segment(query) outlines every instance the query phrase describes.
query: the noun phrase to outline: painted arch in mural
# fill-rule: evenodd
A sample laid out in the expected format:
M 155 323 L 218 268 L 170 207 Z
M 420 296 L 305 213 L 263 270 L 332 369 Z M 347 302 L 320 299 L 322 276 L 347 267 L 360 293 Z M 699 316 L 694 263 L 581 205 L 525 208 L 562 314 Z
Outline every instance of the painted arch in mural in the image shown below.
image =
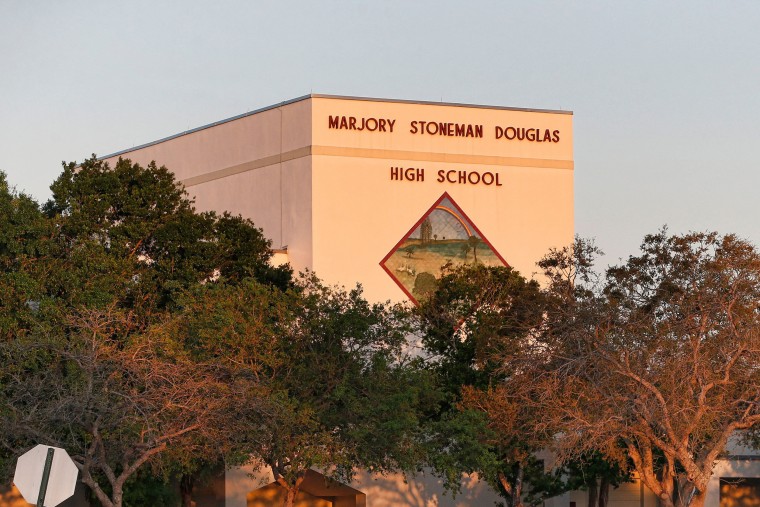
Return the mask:
M 423 215 L 386 256 L 380 263 L 383 268 L 415 304 L 435 286 L 435 280 L 441 277 L 441 268 L 445 265 L 482 264 L 488 266 L 507 266 L 508 264 L 450 196 L 445 192 Z

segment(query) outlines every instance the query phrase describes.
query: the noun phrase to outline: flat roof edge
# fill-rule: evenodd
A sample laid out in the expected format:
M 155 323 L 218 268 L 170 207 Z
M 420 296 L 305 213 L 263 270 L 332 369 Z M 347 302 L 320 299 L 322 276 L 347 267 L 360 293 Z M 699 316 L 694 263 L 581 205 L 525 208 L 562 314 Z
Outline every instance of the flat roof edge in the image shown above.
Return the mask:
M 130 148 L 122 150 L 98 157 L 98 161 L 122 155 L 168 141 L 203 130 L 287 105 L 313 98 L 382 102 L 427 105 L 438 105 L 445 106 L 503 110 L 525 112 L 530 112 L 573 115 L 573 111 L 530 108 L 525 108 L 449 102 L 421 101 L 416 100 L 396 99 L 320 94 L 312 93 L 253 110 L 242 114 L 227 118 L 149 142 Z
M 465 103 L 425 101 L 404 99 L 394 99 L 337 95 L 323 94 L 310 94 L 307 98 L 320 98 L 350 100 L 378 102 L 402 103 L 409 104 L 434 105 L 487 109 L 506 110 L 524 112 L 533 112 L 553 114 L 560 114 L 573 115 L 573 110 L 560 110 L 533 108 L 524 108 Z

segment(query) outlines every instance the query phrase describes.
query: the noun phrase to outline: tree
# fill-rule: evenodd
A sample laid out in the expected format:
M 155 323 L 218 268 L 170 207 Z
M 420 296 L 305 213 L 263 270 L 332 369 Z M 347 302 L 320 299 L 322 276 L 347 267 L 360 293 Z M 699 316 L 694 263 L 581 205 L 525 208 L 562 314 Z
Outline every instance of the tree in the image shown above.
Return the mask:
M 418 314 L 423 344 L 437 372 L 441 375 L 447 392 L 459 394 L 462 386 L 468 385 L 483 388 L 488 386 L 499 365 L 496 353 L 506 347 L 518 347 L 542 321 L 542 298 L 537 282 L 525 280 L 515 269 L 504 267 L 488 267 L 481 265 L 453 266 L 445 266 L 434 292 L 419 306 Z
M 196 452 L 210 454 L 225 438 L 219 421 L 235 385 L 223 376 L 218 366 L 188 361 L 180 355 L 167 353 L 167 347 L 156 330 L 130 337 L 121 343 L 113 338 L 130 331 L 129 315 L 118 311 L 106 312 L 85 310 L 71 320 L 64 336 L 32 333 L 26 337 L 3 343 L 0 349 L 6 367 L 2 374 L 4 426 L 3 443 L 8 446 L 35 441 L 67 448 L 80 471 L 82 482 L 89 486 L 103 507 L 121 507 L 126 483 L 144 465 L 158 467 L 168 462 L 189 461 Z
M 467 241 L 468 248 L 472 250 L 474 258 L 472 263 L 477 263 L 477 248 L 481 242 L 480 238 L 474 235 L 470 235 Z
M 53 233 L 53 227 L 40 211 L 36 202 L 28 196 L 17 193 L 9 186 L 4 173 L 0 172 L 0 309 L 0 340 L 7 341 L 18 335 L 26 333 L 33 325 L 40 295 L 40 289 L 36 274 L 37 268 L 37 259 L 45 255 L 43 239 Z
M 644 238 L 639 256 L 631 256 L 624 265 L 608 268 L 604 285 L 590 284 L 588 244 L 576 244 L 575 250 L 556 251 L 541 262 L 550 280 L 554 303 L 546 332 L 538 336 L 532 347 L 517 354 L 503 354 L 504 369 L 522 372 L 506 384 L 546 417 L 543 428 L 562 426 L 555 448 L 562 459 L 595 450 L 621 462 L 629 458 L 635 471 L 665 506 L 702 506 L 713 466 L 734 434 L 757 427 L 760 420 L 760 317 L 760 256 L 755 246 L 730 234 L 700 233 L 671 236 L 664 230 Z
M 351 291 L 325 286 L 312 276 L 306 276 L 285 292 L 267 287 L 253 280 L 237 286 L 203 286 L 176 321 L 179 331 L 174 335 L 186 337 L 185 348 L 200 357 L 211 358 L 241 375 L 254 379 L 267 390 L 265 409 L 258 417 L 237 418 L 229 423 L 237 425 L 228 463 L 261 462 L 271 468 L 275 480 L 286 492 L 284 506 L 292 506 L 308 470 L 315 468 L 339 480 L 349 480 L 358 467 L 378 472 L 413 469 L 420 460 L 417 442 L 419 435 L 421 406 L 428 403 L 430 379 L 403 350 L 408 330 L 406 311 L 403 307 L 366 303 L 358 288 Z
M 534 505 L 541 504 L 546 498 L 554 496 L 567 490 L 561 476 L 555 473 L 546 472 L 543 461 L 535 456 L 540 450 L 548 445 L 549 441 L 545 435 L 534 430 L 541 415 L 536 413 L 530 406 L 511 396 L 502 383 L 485 389 L 477 389 L 469 385 L 463 388 L 461 408 L 479 412 L 484 415 L 487 430 L 483 431 L 480 437 L 496 459 L 487 456 L 481 459 L 486 465 L 478 468 L 488 481 L 496 488 L 500 487 L 512 507 L 522 507 L 526 499 L 526 493 L 530 491 L 529 502 Z
M 0 313 L 0 329 L 10 341 L 27 335 L 55 339 L 56 349 L 81 342 L 83 331 L 80 315 L 104 315 L 121 323 L 101 329 L 91 347 L 114 348 L 113 357 L 127 362 L 133 341 L 163 326 L 178 311 L 189 290 L 201 285 L 235 285 L 250 277 L 285 290 L 290 284 L 291 273 L 289 267 L 272 268 L 268 262 L 271 252 L 269 243 L 251 221 L 227 214 L 197 213 L 185 192 L 166 168 L 150 164 L 146 168 L 122 158 L 113 167 L 93 157 L 79 165 L 65 164 L 63 174 L 52 184 L 53 198 L 41 210 L 32 199 L 13 193 L 2 178 L 0 184 L 0 205 L 5 212 L 0 219 L 0 296 L 3 304 Z M 44 437 L 53 442 L 66 440 L 61 434 L 36 434 L 17 425 L 18 433 L 6 440 L 6 448 L 16 455 L 30 445 L 25 438 Z M 196 465 L 183 458 L 175 461 L 176 472 L 190 472 Z M 15 395 L 8 390 L 3 405 L 19 411 L 25 407 L 13 404 Z M 164 466 L 175 455 L 161 451 Z M 42 370 L 48 358 L 43 354 L 36 367 Z M 126 469 L 120 463 L 108 462 L 112 469 Z M 178 362 L 184 351 L 170 347 L 177 355 Z M 92 476 L 94 481 L 110 479 L 102 475 Z M 159 457 L 152 457 L 147 461 L 155 466 Z M 56 425 L 47 425 L 46 430 L 55 431 Z M 79 365 L 78 359 L 70 359 L 69 364 Z M 106 455 L 120 454 L 109 449 Z M 27 421 L 19 415 L 16 421 Z M 129 418 L 121 418 L 127 426 Z
M 533 431 L 537 416 L 529 407 L 506 395 L 501 384 L 510 373 L 499 369 L 499 352 L 504 349 L 521 350 L 542 325 L 544 305 L 538 283 L 526 280 L 511 268 L 474 265 L 447 267 L 435 290 L 421 305 L 419 311 L 424 346 L 447 397 L 434 416 L 435 422 L 432 426 L 434 450 L 430 457 L 431 464 L 456 489 L 462 472 L 477 472 L 503 493 L 514 507 L 523 505 L 523 485 L 527 474 L 533 481 L 549 480 L 535 454 L 547 441 Z
M 233 283 L 249 275 L 285 288 L 291 275 L 288 266 L 273 268 L 268 262 L 271 256 L 270 243 L 249 219 L 211 212 L 196 212 L 184 189 L 169 170 L 151 163 L 145 168 L 126 159 L 119 159 L 113 168 L 94 157 L 78 165 L 65 163 L 63 172 L 51 186 L 53 198 L 43 207 L 58 231 L 49 241 L 50 260 L 56 262 L 48 268 L 56 274 L 48 279 L 48 292 L 73 304 L 110 304 L 115 297 L 121 307 L 129 308 L 149 321 L 154 313 L 172 308 L 186 287 L 212 279 Z
M 432 224 L 429 218 L 430 217 L 426 217 L 420 225 L 420 239 L 422 246 L 430 243 L 433 236 L 433 229 Z
M 430 295 L 434 291 L 437 284 L 437 280 L 433 274 L 428 272 L 421 272 L 416 276 L 414 284 L 413 293 L 419 298 L 424 298 Z

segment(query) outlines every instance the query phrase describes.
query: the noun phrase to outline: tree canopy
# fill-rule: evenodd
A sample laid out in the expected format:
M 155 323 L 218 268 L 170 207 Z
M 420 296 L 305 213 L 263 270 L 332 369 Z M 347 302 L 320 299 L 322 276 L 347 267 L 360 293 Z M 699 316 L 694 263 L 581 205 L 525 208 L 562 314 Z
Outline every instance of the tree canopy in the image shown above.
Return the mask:
M 756 437 L 760 423 L 760 256 L 755 246 L 735 236 L 704 232 L 670 236 L 665 229 L 644 238 L 639 254 L 597 276 L 593 269 L 595 245 L 582 239 L 541 259 L 542 283 L 524 278 L 515 269 L 477 264 L 444 268 L 441 279 L 419 279 L 421 307 L 411 313 L 409 306 L 366 302 L 359 286 L 351 290 L 325 285 L 311 272 L 295 278 L 288 266 L 272 268 L 270 243 L 250 220 L 224 213 L 198 212 L 168 169 L 121 159 L 112 167 L 93 157 L 79 165 L 68 164 L 52 186 L 53 198 L 43 206 L 11 188 L 0 172 L 0 412 L 5 430 L 0 437 L 4 465 L 37 442 L 66 446 L 82 473 L 82 478 L 103 506 L 121 507 L 131 478 L 141 472 L 160 477 L 188 473 L 220 460 L 232 465 L 254 462 L 270 467 L 291 506 L 309 469 L 315 468 L 337 479 L 349 480 L 357 468 L 383 473 L 432 466 L 455 490 L 462 472 L 478 472 L 517 507 L 577 486 L 585 488 L 604 505 L 609 485 L 618 485 L 633 469 L 666 507 L 701 506 L 714 463 L 733 436 Z M 558 461 L 551 471 L 536 456 L 543 448 L 554 452 Z
M 697 233 L 669 236 L 665 230 L 645 238 L 639 255 L 630 257 L 624 264 L 608 269 L 603 283 L 594 285 L 588 271 L 589 245 L 579 242 L 574 250 L 557 251 L 543 260 L 554 298 L 549 313 L 554 324 L 538 335 L 532 346 L 519 355 L 503 354 L 504 369 L 521 372 L 507 383 L 507 388 L 544 415 L 543 429 L 559 433 L 553 445 L 561 459 L 596 450 L 624 465 L 628 458 L 643 481 L 666 505 L 702 505 L 715 460 L 723 454 L 731 437 L 760 423 L 760 379 L 757 368 L 760 360 L 760 255 L 753 245 L 732 235 Z
M 195 360 L 166 337 L 165 329 L 188 292 L 205 284 L 234 285 L 250 278 L 285 290 L 291 283 L 289 267 L 271 268 L 269 243 L 251 221 L 226 214 L 196 213 L 191 201 L 169 171 L 152 163 L 146 168 L 121 158 L 113 168 L 93 157 L 80 165 L 68 164 L 52 186 L 53 198 L 43 206 L 9 188 L 3 176 L 0 186 L 0 204 L 4 209 L 0 231 L 0 262 L 3 266 L 0 293 L 4 301 L 0 325 L 5 336 L 4 353 L 9 360 L 2 372 L 2 402 L 9 429 L 2 441 L 12 457 L 34 442 L 64 443 L 81 469 L 83 478 L 104 505 L 121 505 L 123 488 L 129 476 L 145 463 L 161 467 L 161 460 L 171 454 L 174 470 L 183 470 L 190 454 L 207 455 L 197 449 L 224 448 L 203 437 L 206 430 L 223 428 L 217 418 L 231 407 L 203 400 L 230 400 L 216 393 L 236 388 L 235 378 L 220 366 Z
M 292 290 L 282 291 L 251 282 L 235 286 L 207 286 L 200 289 L 176 320 L 176 334 L 186 340 L 181 346 L 194 355 L 226 365 L 240 374 L 254 378 L 267 392 L 262 413 L 228 422 L 237 426 L 233 446 L 237 451 L 238 463 L 253 462 L 271 467 L 275 480 L 287 493 L 284 505 L 292 505 L 309 468 L 320 470 L 337 479 L 350 480 L 357 468 L 383 472 L 414 469 L 420 461 L 418 440 L 422 407 L 428 403 L 430 378 L 404 351 L 409 324 L 406 310 L 398 306 L 366 303 L 359 288 L 350 291 L 325 286 L 311 275 L 296 281 Z

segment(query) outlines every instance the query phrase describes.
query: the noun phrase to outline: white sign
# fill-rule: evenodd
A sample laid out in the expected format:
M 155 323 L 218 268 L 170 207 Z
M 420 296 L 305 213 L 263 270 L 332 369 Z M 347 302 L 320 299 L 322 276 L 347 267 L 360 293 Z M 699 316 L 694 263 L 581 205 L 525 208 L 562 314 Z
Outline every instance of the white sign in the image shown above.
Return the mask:
M 64 449 L 40 444 L 18 458 L 13 482 L 27 502 L 37 505 L 41 487 L 48 449 L 55 449 L 52 461 L 44 503 L 44 507 L 55 507 L 73 495 L 75 490 L 78 473 L 77 467 Z

